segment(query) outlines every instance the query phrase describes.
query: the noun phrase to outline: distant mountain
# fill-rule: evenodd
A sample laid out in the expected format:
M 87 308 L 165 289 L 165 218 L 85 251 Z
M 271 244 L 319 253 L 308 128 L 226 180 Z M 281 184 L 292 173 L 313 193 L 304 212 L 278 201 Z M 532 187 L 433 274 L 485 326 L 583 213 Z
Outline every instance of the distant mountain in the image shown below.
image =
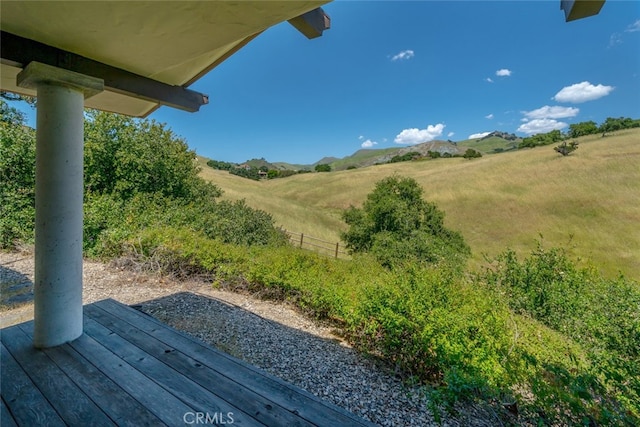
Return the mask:
M 419 153 L 423 156 L 427 156 L 429 151 L 443 154 L 447 153 L 451 155 L 463 154 L 464 150 L 457 146 L 454 142 L 437 140 L 404 147 L 380 149 L 363 149 L 356 151 L 353 155 L 334 161 L 331 165 L 334 170 L 342 170 L 351 167 L 355 167 L 359 168 L 379 164 L 387 163 L 395 156 L 401 156 L 408 153 L 415 152 Z
M 312 165 L 310 166 L 313 166 L 323 164 L 331 164 L 341 159 L 334 157 L 324 157 Z
M 294 170 L 292 171 L 306 170 L 304 169 L 310 170 L 312 169 L 312 165 L 297 164 L 293 164 L 285 162 L 274 162 L 273 165 L 275 165 L 277 169 L 282 170 Z
M 492 154 L 517 149 L 519 142 L 523 140 L 514 134 L 496 130 L 481 138 L 465 140 L 456 142 L 452 141 L 437 140 L 409 146 L 384 148 L 379 149 L 369 148 L 358 150 L 351 155 L 342 158 L 332 157 L 325 157 L 310 165 L 298 164 L 292 164 L 284 162 L 269 162 L 263 158 L 249 160 L 242 164 L 257 168 L 265 167 L 270 170 L 313 170 L 316 165 L 323 164 L 329 164 L 333 170 L 342 170 L 352 167 L 358 168 L 387 163 L 395 156 L 400 156 L 412 152 L 416 152 L 426 157 L 429 151 L 452 155 L 463 155 L 467 148 L 472 148 L 484 154 Z

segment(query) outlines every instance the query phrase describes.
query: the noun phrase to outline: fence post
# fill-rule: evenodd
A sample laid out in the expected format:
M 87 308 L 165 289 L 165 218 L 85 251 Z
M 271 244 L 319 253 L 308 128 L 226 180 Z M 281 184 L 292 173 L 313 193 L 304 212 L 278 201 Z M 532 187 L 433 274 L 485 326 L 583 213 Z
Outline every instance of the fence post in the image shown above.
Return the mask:
M 336 242 L 335 256 L 336 260 L 338 258 L 339 246 L 339 242 Z
M 300 242 L 300 248 L 304 247 L 303 246 L 304 233 L 301 233 Z

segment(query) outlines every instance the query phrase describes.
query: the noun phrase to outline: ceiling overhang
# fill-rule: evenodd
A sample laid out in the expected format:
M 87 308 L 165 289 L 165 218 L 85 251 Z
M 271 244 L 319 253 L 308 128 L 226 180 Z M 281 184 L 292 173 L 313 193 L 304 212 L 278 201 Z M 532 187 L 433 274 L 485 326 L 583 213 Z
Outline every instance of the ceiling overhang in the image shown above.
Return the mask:
M 16 76 L 31 62 L 37 62 L 103 79 L 105 91 L 86 100 L 87 107 L 141 117 L 146 116 L 163 104 L 189 111 L 196 111 L 208 101 L 208 97 L 187 87 L 248 43 L 266 29 L 281 22 L 288 21 L 308 38 L 319 37 L 329 26 L 330 20 L 319 6 L 331 0 L 312 0 L 308 1 L 240 1 L 161 2 L 57 1 L 2 2 L 0 45 L 1 49 L 0 73 L 2 90 L 33 96 L 36 91 L 16 86 Z

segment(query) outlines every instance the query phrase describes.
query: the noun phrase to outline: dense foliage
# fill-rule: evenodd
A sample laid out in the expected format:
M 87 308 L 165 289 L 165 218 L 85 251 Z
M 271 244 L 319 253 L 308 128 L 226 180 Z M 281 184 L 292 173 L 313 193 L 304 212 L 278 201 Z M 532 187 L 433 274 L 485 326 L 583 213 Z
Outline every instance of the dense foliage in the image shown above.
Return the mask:
M 4 100 L 0 99 L 0 240 L 0 248 L 13 246 L 17 241 L 30 241 L 35 224 L 35 134 L 34 130 L 24 125 L 25 115 L 9 105 Z
M 211 159 L 207 161 L 207 165 L 212 168 L 218 170 L 224 170 L 228 171 L 232 169 L 232 168 L 236 168 L 238 165 L 234 163 L 226 162 Z
M 569 125 L 569 129 L 566 135 L 559 130 L 554 130 L 546 133 L 542 133 L 523 138 L 518 147 L 519 148 L 529 148 L 561 142 L 568 138 L 575 138 L 588 135 L 600 133 L 604 136 L 608 133 L 619 130 L 640 127 L 640 119 L 634 119 L 622 117 L 618 118 L 614 118 L 608 117 L 599 127 L 594 121 L 588 121 Z
M 265 166 L 258 167 L 247 165 L 239 165 L 227 162 L 215 160 L 208 160 L 207 165 L 212 168 L 218 170 L 225 170 L 232 174 L 250 179 L 257 180 L 265 178 L 269 179 L 284 178 L 301 173 L 311 172 L 307 170 L 302 170 L 298 171 L 287 169 L 270 169 Z
M 351 253 L 369 252 L 385 266 L 389 268 L 397 267 L 407 263 L 430 264 L 444 264 L 461 268 L 470 254 L 470 250 L 459 233 L 447 229 L 444 225 L 444 213 L 433 203 L 425 201 L 422 197 L 423 189 L 414 179 L 394 176 L 379 181 L 364 203 L 362 208 L 351 207 L 344 212 L 343 218 L 350 228 L 341 235 Z
M 101 194 L 117 194 L 119 198 L 126 200 L 139 193 L 152 194 L 157 193 L 167 197 L 193 200 L 219 196 L 222 192 L 211 184 L 205 182 L 198 177 L 198 170 L 195 166 L 195 153 L 188 148 L 187 144 L 164 125 L 151 120 L 137 120 L 119 115 L 95 111 L 90 111 L 86 114 L 85 127 L 85 185 L 87 192 Z
M 562 141 L 565 137 L 560 130 L 554 130 L 547 133 L 538 134 L 528 137 L 523 138 L 518 147 L 519 149 L 526 148 L 532 148 L 538 146 L 548 145 Z
M 405 162 L 421 158 L 422 157 L 421 153 L 413 151 L 409 152 L 402 155 L 396 155 L 392 157 L 389 161 L 389 163 Z
M 587 373 L 579 377 L 563 371 L 553 372 L 554 376 L 546 381 L 566 382 L 573 395 L 568 396 L 573 410 L 582 412 L 586 418 L 590 415 L 584 408 L 591 408 L 591 413 L 607 423 L 617 424 L 623 416 L 623 408 L 630 412 L 637 421 L 640 415 L 640 346 L 640 285 L 621 276 L 616 279 L 605 279 L 593 267 L 579 268 L 561 248 L 544 249 L 540 243 L 530 257 L 520 261 L 512 250 L 506 251 L 496 259 L 496 268 L 487 270 L 482 279 L 502 297 L 516 313 L 532 317 L 583 346 L 592 364 Z M 619 407 L 607 407 L 602 399 L 604 395 L 614 395 Z M 539 385 L 550 386 L 541 379 Z M 547 396 L 550 405 L 554 396 Z
M 221 194 L 221 189 L 199 178 L 194 152 L 162 124 L 148 120 L 137 120 L 109 113 L 90 111 L 86 113 L 85 130 L 85 195 L 84 248 L 87 255 L 113 256 L 118 254 L 124 242 L 145 228 L 169 225 L 189 227 L 224 242 L 249 245 L 283 242 L 285 237 L 274 226 L 272 218 L 264 212 L 250 208 L 243 202 L 215 201 Z M 0 190 L 2 213 L 0 217 L 0 247 L 13 247 L 18 241 L 27 242 L 33 241 L 35 192 L 35 132 L 24 124 L 24 117 L 17 114 L 3 115 L 1 126 L 0 176 L 3 184 Z M 12 112 L 12 107 L 3 104 L 3 111 Z
M 479 158 L 482 157 L 482 153 L 478 151 L 471 148 L 468 148 L 463 155 L 464 158 L 467 159 Z

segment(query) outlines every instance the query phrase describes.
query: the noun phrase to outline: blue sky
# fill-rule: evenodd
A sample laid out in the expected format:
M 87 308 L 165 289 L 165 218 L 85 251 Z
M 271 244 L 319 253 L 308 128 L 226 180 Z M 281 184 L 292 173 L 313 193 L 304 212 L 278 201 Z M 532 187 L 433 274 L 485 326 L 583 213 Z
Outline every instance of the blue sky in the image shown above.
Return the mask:
M 599 15 L 565 24 L 559 0 L 547 1 L 407 1 L 335 1 L 322 7 L 332 20 L 332 28 L 319 38 L 309 41 L 286 22 L 271 28 L 190 87 L 210 95 L 210 104 L 193 114 L 163 107 L 150 116 L 174 129 L 197 153 L 218 160 L 241 162 L 253 158 L 308 164 L 327 156 L 344 157 L 362 148 L 380 148 L 404 146 L 436 139 L 457 141 L 497 129 L 523 136 L 558 129 L 567 130 L 569 124 L 592 120 L 599 124 L 607 117 L 640 117 L 640 1 L 607 0 Z

